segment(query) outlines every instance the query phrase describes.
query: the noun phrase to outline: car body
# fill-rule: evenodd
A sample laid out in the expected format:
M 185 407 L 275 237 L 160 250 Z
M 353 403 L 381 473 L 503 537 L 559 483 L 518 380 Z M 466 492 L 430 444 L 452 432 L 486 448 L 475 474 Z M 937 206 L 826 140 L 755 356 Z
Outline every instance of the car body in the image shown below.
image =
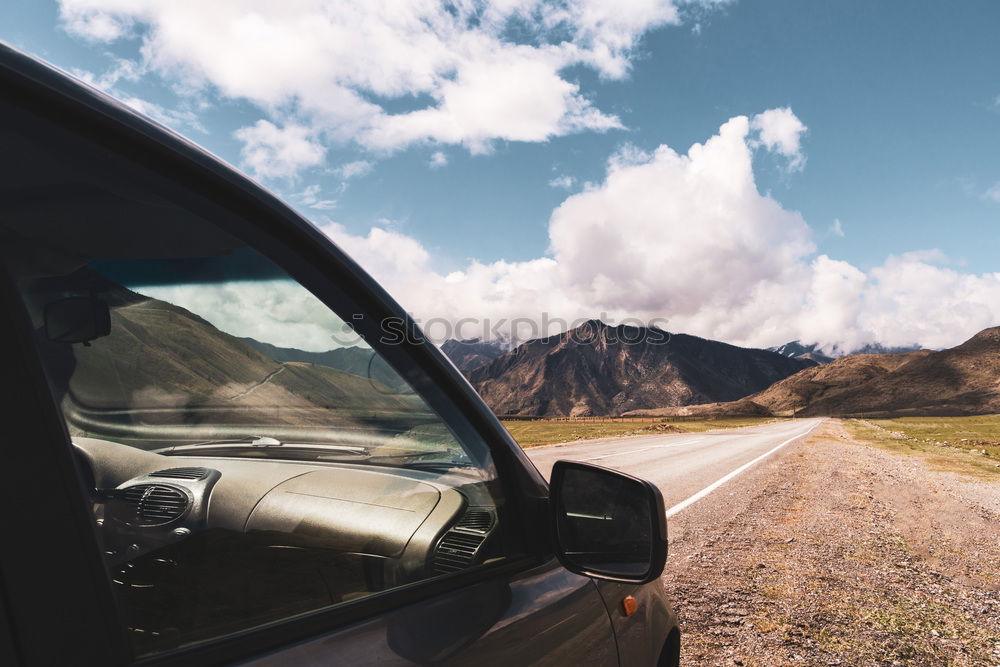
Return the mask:
M 0 300 L 7 317 L 0 338 L 9 360 L 0 387 L 8 476 L 0 494 L 8 511 L 8 536 L 0 550 L 4 605 L 0 606 L 0 661 L 4 664 L 499 664 L 678 664 L 680 632 L 659 578 L 666 555 L 666 527 L 660 493 L 643 481 L 585 464 L 556 465 L 551 489 L 465 379 L 383 289 L 323 234 L 259 186 L 196 146 L 40 62 L 0 44 L 0 135 L 5 146 L 0 191 Z M 284 323 L 296 336 L 335 325 L 359 338 L 341 354 L 366 354 L 367 366 L 318 361 L 320 352 L 280 344 Z M 231 333 L 254 324 L 254 309 L 276 327 L 264 341 Z M 308 318 L 283 320 L 287 309 L 301 306 Z

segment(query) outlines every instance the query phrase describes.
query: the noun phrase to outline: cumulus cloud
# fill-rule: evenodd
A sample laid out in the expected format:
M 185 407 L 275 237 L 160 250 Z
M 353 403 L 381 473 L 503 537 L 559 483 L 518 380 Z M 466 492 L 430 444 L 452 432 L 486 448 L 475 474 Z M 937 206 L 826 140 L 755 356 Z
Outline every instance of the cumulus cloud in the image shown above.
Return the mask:
M 756 141 L 768 149 L 788 158 L 789 162 L 788 166 L 791 171 L 801 170 L 805 165 L 805 157 L 801 149 L 801 137 L 808 129 L 789 108 L 785 107 L 767 110 L 753 117 L 750 125 L 757 133 Z
M 682 21 L 682 10 L 715 4 L 709 0 L 496 0 L 450 3 L 385 0 L 370 2 L 311 0 L 277 3 L 254 0 L 149 0 L 141 3 L 122 0 L 60 0 L 61 21 L 68 32 L 98 42 L 139 39 L 142 69 L 189 88 L 211 88 L 216 94 L 253 102 L 278 125 L 307 124 L 323 142 L 356 141 L 369 148 L 389 151 L 420 142 L 459 144 L 476 153 L 488 152 L 496 140 L 535 142 L 571 133 L 621 128 L 620 119 L 595 107 L 580 86 L 564 74 L 570 67 L 588 67 L 607 80 L 627 77 L 632 58 L 645 32 Z M 381 100 L 422 100 L 418 108 L 393 113 Z
M 797 339 L 850 349 L 868 342 L 936 347 L 955 345 L 983 328 L 1000 323 L 1000 273 L 975 275 L 953 271 L 938 250 L 895 255 L 867 272 L 839 259 L 815 254 L 814 233 L 800 215 L 758 190 L 752 167 L 753 151 L 763 148 L 751 118 L 739 115 L 722 125 L 715 136 L 681 153 L 666 145 L 647 153 L 629 145 L 610 157 L 604 180 L 566 198 L 552 213 L 549 224 L 549 255 L 525 262 L 472 262 L 451 274 L 438 270 L 430 253 L 416 239 L 379 227 L 359 236 L 334 223 L 324 228 L 330 237 L 376 276 L 417 318 L 430 325 L 429 336 L 444 335 L 441 322 L 449 322 L 451 336 L 550 334 L 561 327 L 539 329 L 544 316 L 569 322 L 605 314 L 610 320 L 668 321 L 668 328 L 744 345 L 769 346 Z
M 233 135 L 244 144 L 241 150 L 241 163 L 259 178 L 279 177 L 293 177 L 300 169 L 321 164 L 326 150 L 311 138 L 309 128 L 299 125 L 288 125 L 280 128 L 269 121 L 261 119 L 251 126 L 240 128 Z
M 561 175 L 550 180 L 548 184 L 550 187 L 562 189 L 571 189 L 575 183 L 575 178 L 567 175 Z
M 841 220 L 837 217 L 832 224 L 829 229 L 830 233 L 837 237 L 844 237 L 845 234 Z

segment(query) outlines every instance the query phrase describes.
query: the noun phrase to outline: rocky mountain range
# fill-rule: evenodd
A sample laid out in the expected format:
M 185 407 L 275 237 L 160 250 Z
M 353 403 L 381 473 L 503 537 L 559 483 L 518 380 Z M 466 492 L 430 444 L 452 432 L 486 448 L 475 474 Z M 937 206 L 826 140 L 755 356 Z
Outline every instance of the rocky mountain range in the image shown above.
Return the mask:
M 684 414 L 710 416 L 724 415 L 837 416 L 966 415 L 1000 413 L 1000 326 L 981 331 L 961 345 L 940 351 L 920 350 L 901 353 L 859 354 L 842 357 L 824 365 L 804 369 L 747 398 L 732 402 L 697 405 L 679 409 L 666 405 L 658 409 L 641 411 L 633 414 L 666 415 Z
M 630 410 L 736 400 L 767 388 L 775 382 L 816 364 L 808 360 L 789 358 L 767 350 L 742 348 L 685 334 L 671 334 L 655 329 L 608 325 L 597 320 L 591 320 L 577 328 L 558 335 L 529 341 L 468 373 L 471 383 L 496 413 L 541 416 L 617 415 Z

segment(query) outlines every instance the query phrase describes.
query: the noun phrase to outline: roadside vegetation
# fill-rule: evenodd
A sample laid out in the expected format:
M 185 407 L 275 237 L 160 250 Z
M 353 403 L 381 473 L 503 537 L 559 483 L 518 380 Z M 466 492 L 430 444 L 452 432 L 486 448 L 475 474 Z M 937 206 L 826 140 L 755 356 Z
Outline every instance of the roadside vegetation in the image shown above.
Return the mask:
M 567 419 L 501 420 L 503 424 L 519 444 L 524 448 L 592 438 L 640 435 L 654 435 L 658 433 L 698 433 L 710 430 L 754 426 L 782 420 L 777 418 L 745 417 L 687 420 L 672 419 L 654 420 L 624 419 L 591 419 L 571 420 Z
M 844 420 L 846 430 L 856 440 L 891 451 L 921 457 L 934 470 L 966 474 L 985 479 L 1000 480 L 1000 415 L 962 417 L 911 417 L 873 420 L 853 419 Z

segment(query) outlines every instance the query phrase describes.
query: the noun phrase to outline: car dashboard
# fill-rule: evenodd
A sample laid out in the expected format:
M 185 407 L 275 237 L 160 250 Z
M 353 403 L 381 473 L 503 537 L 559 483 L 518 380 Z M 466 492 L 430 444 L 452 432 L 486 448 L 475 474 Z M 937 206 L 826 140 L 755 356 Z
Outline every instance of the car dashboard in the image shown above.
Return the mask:
M 501 554 L 495 509 L 486 483 L 455 471 L 435 472 L 359 464 L 208 456 L 169 456 L 94 438 L 73 438 L 76 452 L 92 495 L 95 523 L 118 601 L 140 646 L 176 645 L 355 600 L 397 586 L 482 564 Z

